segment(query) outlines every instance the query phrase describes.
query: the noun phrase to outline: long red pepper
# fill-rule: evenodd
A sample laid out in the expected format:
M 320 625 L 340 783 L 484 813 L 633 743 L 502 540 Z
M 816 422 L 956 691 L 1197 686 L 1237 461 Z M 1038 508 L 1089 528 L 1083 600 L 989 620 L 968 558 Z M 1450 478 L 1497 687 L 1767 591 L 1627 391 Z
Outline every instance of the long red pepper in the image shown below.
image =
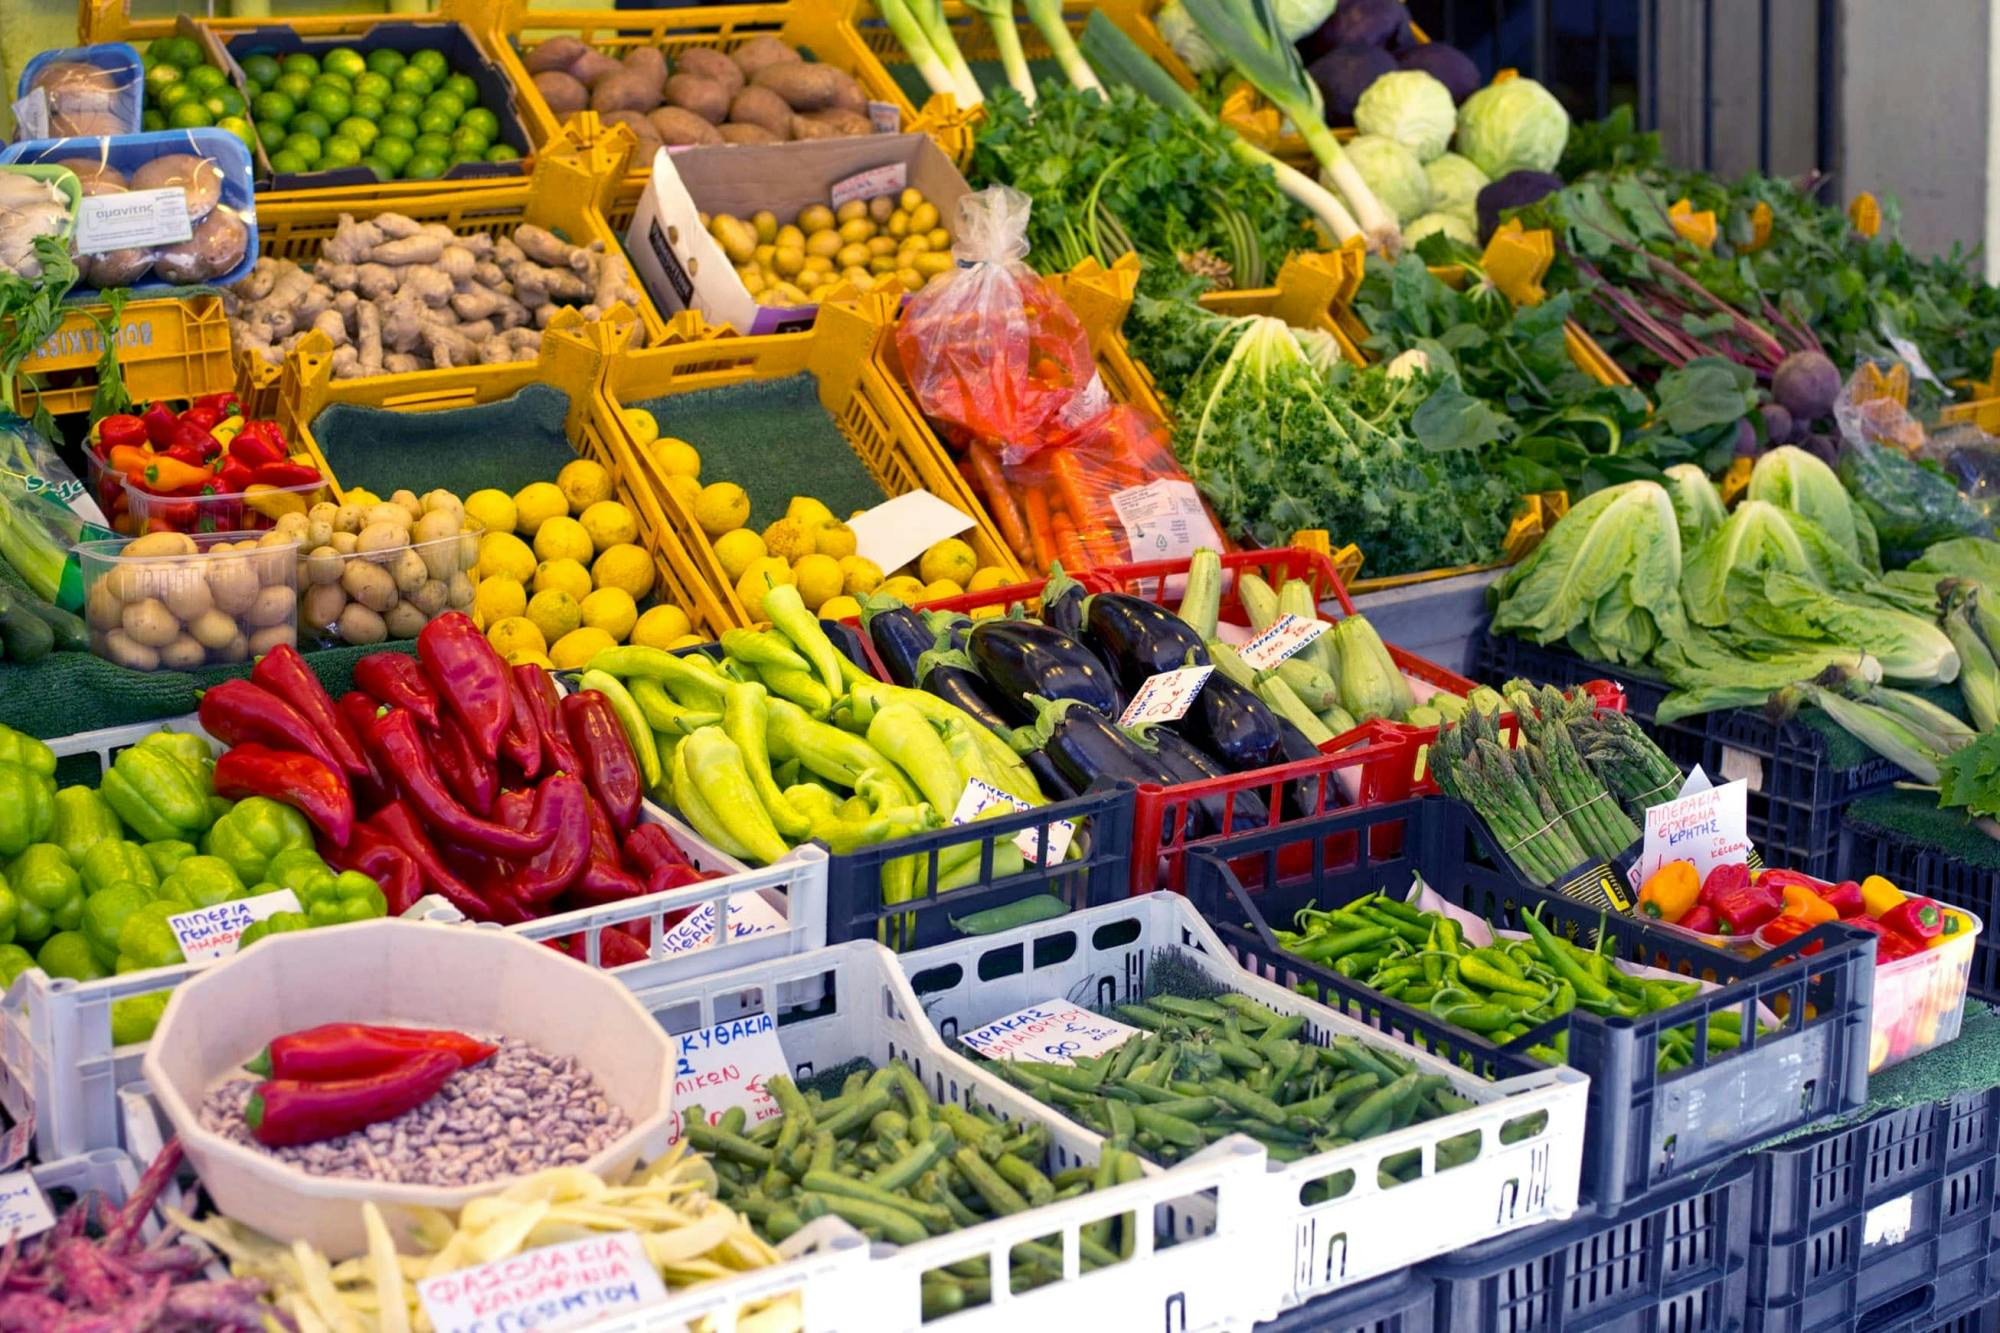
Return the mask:
M 469 887 L 444 861 L 426 834 L 416 812 L 401 799 L 386 803 L 366 821 L 371 830 L 406 853 L 415 864 L 426 888 L 444 898 L 471 920 L 491 920 L 492 909 L 483 897 Z
M 543 780 L 536 791 L 534 806 L 527 825 L 529 830 L 548 828 L 555 834 L 548 848 L 531 859 L 506 881 L 503 887 L 510 895 L 530 905 L 540 905 L 553 899 L 581 878 L 593 850 L 588 809 L 590 798 L 580 777 L 559 772 Z
M 649 875 L 662 865 L 679 865 L 692 867 L 686 856 L 661 824 L 640 823 L 623 839 L 623 856 L 626 863 L 642 873 Z
M 476 751 L 489 759 L 497 758 L 499 743 L 512 711 L 507 666 L 468 615 L 452 611 L 430 620 L 417 637 L 418 658 L 446 705 L 463 722 Z
M 311 754 L 344 775 L 344 767 L 325 738 L 317 733 L 301 713 L 276 695 L 245 679 L 232 679 L 202 691 L 197 714 L 204 729 L 217 740 L 227 745 L 257 742 L 280 750 L 293 750 Z
M 534 782 L 543 772 L 543 749 L 534 706 L 519 678 L 510 671 L 508 677 L 510 712 L 500 743 L 500 756 L 519 774 L 522 781 Z
M 245 1109 L 245 1118 L 258 1142 L 270 1147 L 304 1145 L 343 1135 L 404 1114 L 430 1100 L 461 1067 L 459 1057 L 448 1050 L 424 1051 L 397 1065 L 369 1076 L 325 1081 L 268 1080 L 258 1085 Z
M 545 848 L 554 838 L 548 831 L 520 832 L 474 815 L 452 797 L 440 778 L 418 730 L 414 716 L 403 709 L 388 709 L 379 714 L 367 737 L 372 752 L 414 810 L 434 830 L 469 848 L 506 857 L 524 858 Z
M 367 769 L 367 775 L 355 778 L 353 783 L 358 809 L 371 810 L 396 797 L 396 789 L 381 771 L 374 758 L 364 747 L 363 756 Z M 380 705 L 370 696 L 358 690 L 350 690 L 343 695 L 336 706 L 342 724 L 359 737 L 371 727 Z
M 416 660 L 406 654 L 386 652 L 366 655 L 355 664 L 354 677 L 357 687 L 383 704 L 407 709 L 417 716 L 427 732 L 435 731 L 439 724 L 439 702 L 429 680 Z
M 547 671 L 531 664 L 520 664 L 511 669 L 512 680 L 532 708 L 546 771 L 582 772 L 580 762 L 570 742 L 558 713 L 559 696 L 553 679 Z
M 448 713 L 428 736 L 431 756 L 446 785 L 465 807 L 481 817 L 490 816 L 499 787 L 497 763 L 480 755 L 456 718 Z
M 359 733 L 350 728 L 336 710 L 332 699 L 297 649 L 281 644 L 258 659 L 249 678 L 253 683 L 278 696 L 305 717 L 338 759 L 339 766 L 352 777 L 366 777 L 371 771 L 364 756 Z
M 336 848 L 328 844 L 321 846 L 322 854 L 329 863 L 339 869 L 358 871 L 376 880 L 385 895 L 388 916 L 402 916 L 422 896 L 424 889 L 422 876 L 414 860 L 404 850 L 363 821 L 356 824 L 347 848 Z
M 646 890 L 645 882 L 627 871 L 621 863 L 619 838 L 600 802 L 593 798 L 587 802 L 590 833 L 590 852 L 585 869 L 571 887 L 570 897 L 585 905 L 602 905 L 642 895 Z
M 597 932 L 599 943 L 599 966 L 606 969 L 619 967 L 646 960 L 650 956 L 646 945 L 616 928 L 603 928 Z M 546 941 L 549 946 L 579 961 L 588 962 L 587 932 Z
M 456 1031 L 353 1023 L 329 1023 L 279 1036 L 245 1064 L 244 1069 L 264 1077 L 301 1080 L 323 1080 L 347 1078 L 375 1073 L 406 1061 L 413 1055 L 436 1050 L 454 1055 L 462 1069 L 480 1063 L 496 1053 L 498 1046 Z
M 216 794 L 229 799 L 262 796 L 296 808 L 336 846 L 344 848 L 351 839 L 355 815 L 354 804 L 347 780 L 339 771 L 318 758 L 302 753 L 278 750 L 252 743 L 231 746 L 216 763 L 212 778 Z
M 629 739 L 606 696 L 592 689 L 565 695 L 558 710 L 593 795 L 603 806 L 620 835 L 631 830 L 637 821 L 643 793 L 643 778 Z

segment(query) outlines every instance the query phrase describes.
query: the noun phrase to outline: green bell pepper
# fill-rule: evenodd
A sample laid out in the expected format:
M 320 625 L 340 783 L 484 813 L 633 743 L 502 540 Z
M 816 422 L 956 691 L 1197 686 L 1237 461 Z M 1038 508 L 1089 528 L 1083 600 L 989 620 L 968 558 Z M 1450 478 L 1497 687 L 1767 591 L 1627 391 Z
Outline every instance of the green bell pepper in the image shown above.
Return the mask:
M 344 871 L 324 881 L 316 881 L 305 890 L 296 890 L 310 924 L 316 927 L 380 918 L 386 915 L 387 906 L 385 897 L 376 881 L 361 872 Z
M 60 788 L 53 799 L 53 821 L 48 840 L 62 847 L 72 864 L 80 868 L 83 856 L 95 843 L 123 838 L 123 829 L 116 815 L 95 788 L 80 785 Z
M 36 964 L 52 978 L 66 978 L 78 981 L 91 981 L 110 975 L 96 960 L 87 941 L 79 930 L 65 930 L 52 935 L 41 947 L 36 957 Z
M 248 927 L 239 938 L 238 945 L 239 953 L 255 942 L 269 935 L 310 929 L 313 924 L 303 913 L 278 912 Z
M 162 882 L 159 893 L 162 898 L 172 898 L 187 902 L 194 909 L 245 897 L 247 889 L 227 862 L 218 857 L 197 855 L 186 859 Z
M 271 859 L 290 849 L 313 849 L 313 829 L 302 813 L 290 807 L 264 797 L 251 796 L 237 803 L 228 813 L 217 820 L 202 840 L 202 852 L 225 860 L 245 885 L 256 885 L 265 879 Z
M 141 906 L 126 919 L 119 931 L 115 969 L 119 974 L 184 963 L 186 959 L 175 933 L 166 919 L 184 909 L 181 905 L 166 901 L 154 901 Z
M 114 886 L 88 896 L 85 903 L 81 929 L 99 963 L 106 968 L 115 967 L 118 955 L 118 940 L 124 925 L 141 908 L 154 901 L 152 891 L 130 883 Z
M 53 779 L 57 762 L 53 751 L 45 742 L 0 724 L 0 762 L 19 764 L 41 776 Z
M 152 861 L 138 844 L 122 839 L 98 844 L 86 854 L 80 867 L 83 889 L 88 896 L 119 885 L 131 885 L 144 890 L 149 898 L 155 896 L 160 880 Z
M 53 779 L 19 764 L 0 761 L 0 855 L 16 856 L 31 844 L 42 841 L 49 835 L 53 823 L 55 786 Z
M 111 1029 L 114 1045 L 120 1046 L 147 1041 L 152 1038 L 171 994 L 169 990 L 115 1000 L 111 1008 Z
M 18 944 L 0 945 L 0 989 L 9 988 L 21 973 L 35 966 L 34 956 Z
M 166 880 L 182 862 L 197 854 L 197 849 L 192 843 L 176 839 L 145 843 L 143 850 L 160 880 Z
M 16 935 L 19 917 L 19 899 L 6 880 L 0 878 L 0 943 L 11 944 Z
M 259 893 L 291 888 L 304 901 L 308 891 L 332 882 L 336 873 L 313 848 L 292 848 L 279 853 L 270 860 L 264 875 L 264 884 L 259 886 Z
M 56 931 L 74 931 L 80 923 L 85 894 L 79 874 L 57 845 L 50 843 L 36 843 L 27 848 L 8 865 L 7 880 L 20 904 L 31 904 L 47 915 Z
M 177 732 L 169 728 L 163 728 L 139 742 L 137 747 L 163 752 L 178 760 L 201 780 L 205 786 L 212 786 L 214 754 L 208 742 L 190 733 Z
M 121 752 L 100 781 L 101 793 L 123 822 L 145 841 L 189 839 L 210 826 L 214 817 L 209 804 L 212 793 L 207 772 L 185 760 L 177 747 L 160 743 L 169 733 L 159 733 Z M 202 744 L 197 738 L 183 737 L 198 745 Z

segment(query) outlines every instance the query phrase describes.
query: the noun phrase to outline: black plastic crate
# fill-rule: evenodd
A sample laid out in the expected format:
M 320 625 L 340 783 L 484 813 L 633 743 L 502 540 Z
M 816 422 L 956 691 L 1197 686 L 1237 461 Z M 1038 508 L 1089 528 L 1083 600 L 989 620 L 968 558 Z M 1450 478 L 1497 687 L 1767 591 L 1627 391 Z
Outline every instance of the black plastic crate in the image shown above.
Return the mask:
M 1969 1308 L 1944 1315 L 1936 1322 L 1924 1327 L 1924 1333 L 2000 1333 L 2000 1297 L 1987 1293 L 1980 1296 L 1975 1304 Z
M 2000 865 L 1982 865 L 1953 852 L 1920 842 L 1904 833 L 1863 820 L 1846 824 L 1841 833 L 1840 867 L 1844 876 L 1858 879 L 1869 874 L 1883 875 L 1906 893 L 1927 896 L 1975 913 L 1987 924 L 1975 944 L 1970 976 L 1971 995 L 2000 1006 L 2000 923 Z M 2000 843 L 1995 843 L 1996 859 L 2000 859 Z
M 1733 1333 L 1743 1325 L 1753 1192 L 1750 1162 L 1742 1159 L 1693 1183 L 1608 1216 L 1592 1212 L 1484 1246 L 1469 1248 L 1421 1267 L 1435 1284 L 1438 1333 Z
M 1865 1104 L 1874 954 L 1863 933 L 1831 923 L 1754 960 L 1724 953 L 1636 918 L 1613 915 L 1520 883 L 1493 866 L 1487 833 L 1453 801 L 1433 798 L 1351 810 L 1231 838 L 1189 860 L 1188 897 L 1244 966 L 1414 1045 L 1438 1052 L 1488 1077 L 1509 1077 L 1540 1066 L 1525 1051 L 1566 1031 L 1571 1066 L 1591 1076 L 1581 1184 L 1584 1199 L 1608 1213 L 1661 1189 L 1700 1177 L 1758 1143 Z M 1517 929 L 1522 908 L 1540 906 L 1543 920 L 1588 942 L 1601 931 L 1616 956 L 1714 980 L 1717 987 L 1671 1010 L 1636 1019 L 1606 1019 L 1577 1009 L 1501 1048 L 1281 949 L 1273 933 L 1309 903 L 1325 909 L 1383 890 L 1402 897 L 1419 874 L 1433 891 L 1506 929 Z M 1733 1011 L 1746 1032 L 1741 1048 L 1662 1076 L 1656 1069 L 1657 1043 L 1664 1032 Z M 1369 853 L 1374 825 L 1403 821 L 1402 851 L 1392 856 Z M 1811 1015 L 1755 1037 L 1754 1004 L 1778 1015 Z M 1807 960 L 1796 952 L 1814 941 L 1825 947 Z
M 1254 1325 L 1254 1333 L 1432 1333 L 1434 1326 L 1434 1284 L 1418 1266 L 1348 1287 L 1313 1300 L 1272 1320 Z
M 2000 1278 L 2000 1260 L 1982 1256 L 1933 1272 L 1900 1267 L 1901 1285 L 1864 1310 L 1841 1310 L 1815 1322 L 1814 1301 L 1766 1308 L 1750 1303 L 1743 1323 L 1744 1333 L 1959 1333 L 1963 1330 L 1993 1327 L 1990 1303 Z
M 2000 1090 L 1991 1089 L 1883 1112 L 1861 1123 L 1818 1134 L 1755 1154 L 1756 1211 L 1750 1269 L 1751 1303 L 1764 1308 L 1802 1305 L 1803 1327 L 1814 1328 L 1850 1313 L 1866 1322 L 1869 1311 L 1899 1294 L 1914 1274 L 1951 1270 L 1986 1257 L 1994 1248 L 1995 1178 L 2000 1166 Z
M 1907 774 L 1898 764 L 1871 753 L 1850 766 L 1839 766 L 1829 748 L 1835 742 L 1825 730 L 1794 717 L 1779 725 L 1755 710 L 1738 709 L 1708 714 L 1711 755 L 1707 769 L 1717 780 L 1745 778 L 1748 786 L 1747 819 L 1749 836 L 1769 865 L 1794 869 L 1823 878 L 1836 879 L 1839 836 L 1845 811 L 1856 799 L 1889 789 Z
M 1655 722 L 1660 705 L 1673 688 L 1659 678 L 1626 668 L 1591 661 L 1561 648 L 1540 646 L 1513 636 L 1484 633 L 1478 651 L 1474 679 L 1495 686 L 1516 677 L 1569 689 L 1590 680 L 1609 680 L 1621 688 L 1626 696 L 1628 714 L 1643 725 L 1669 757 L 1684 770 L 1709 760 L 1706 725 L 1699 719 L 1661 724 Z

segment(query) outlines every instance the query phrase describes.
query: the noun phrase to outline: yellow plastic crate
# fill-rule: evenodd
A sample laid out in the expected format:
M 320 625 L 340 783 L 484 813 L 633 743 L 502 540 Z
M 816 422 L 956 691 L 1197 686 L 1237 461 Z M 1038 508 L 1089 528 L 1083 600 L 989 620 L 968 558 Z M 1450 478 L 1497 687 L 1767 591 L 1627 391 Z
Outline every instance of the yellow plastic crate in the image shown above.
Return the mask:
M 120 348 L 118 358 L 126 391 L 135 404 L 157 399 L 183 399 L 230 389 L 234 381 L 229 328 L 220 295 L 204 294 L 186 299 L 137 299 L 126 302 L 115 333 Z M 88 310 L 71 309 L 50 339 L 28 355 L 21 365 L 21 410 L 32 415 L 38 402 L 57 415 L 89 410 L 97 383 L 96 369 L 102 349 L 100 328 Z M 102 315 L 106 308 L 96 305 L 88 309 Z
M 622 413 L 627 404 L 711 388 L 810 373 L 817 381 L 819 398 L 857 457 L 891 498 L 922 488 L 973 517 L 976 526 L 963 535 L 982 565 L 1000 567 L 1016 583 L 1027 577 L 951 461 L 883 365 L 882 352 L 895 312 L 893 299 L 881 294 L 823 304 L 813 330 L 793 334 L 740 336 L 703 324 L 691 313 L 677 321 L 675 338 L 664 345 L 612 355 L 606 361 L 601 391 L 585 433 L 595 431 L 631 457 L 679 546 L 690 555 L 700 585 L 686 607 L 698 631 L 710 635 L 754 623 L 690 511 L 669 489 L 648 452 L 638 446 Z M 674 435 L 671 419 L 659 421 L 662 434 Z

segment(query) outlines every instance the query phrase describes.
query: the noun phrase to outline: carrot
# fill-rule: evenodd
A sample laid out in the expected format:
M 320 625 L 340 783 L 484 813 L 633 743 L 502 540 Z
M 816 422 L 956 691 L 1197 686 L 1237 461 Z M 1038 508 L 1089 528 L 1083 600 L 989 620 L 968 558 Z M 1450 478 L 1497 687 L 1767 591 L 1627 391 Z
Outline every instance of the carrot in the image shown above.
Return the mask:
M 1025 516 L 1032 548 L 1034 564 L 1032 572 L 1039 574 L 1047 571 L 1054 556 L 1050 509 L 1047 497 L 1040 488 L 1028 488 L 1024 494 Z
M 1083 525 L 1095 507 L 1089 502 L 1090 489 L 1081 465 L 1068 449 L 1052 449 L 1045 452 L 1050 466 L 1050 474 L 1057 488 L 1060 500 L 1078 526 Z
M 984 445 L 974 444 L 966 453 L 967 464 L 984 495 L 988 509 L 1006 542 L 1016 556 L 1024 561 L 1033 558 L 1033 550 L 1026 524 L 1004 477 L 997 457 Z
M 1066 511 L 1059 510 L 1053 515 L 1052 530 L 1056 553 L 1066 569 L 1072 571 L 1084 569 L 1091 563 L 1078 536 L 1076 526 Z

